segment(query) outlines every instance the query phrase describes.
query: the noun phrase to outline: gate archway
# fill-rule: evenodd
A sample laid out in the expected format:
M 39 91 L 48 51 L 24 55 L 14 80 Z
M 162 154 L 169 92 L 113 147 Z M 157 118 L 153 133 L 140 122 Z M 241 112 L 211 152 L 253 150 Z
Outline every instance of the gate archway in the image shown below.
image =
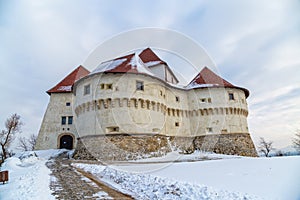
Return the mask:
M 65 134 L 60 136 L 59 135 L 58 141 L 59 143 L 58 148 L 61 149 L 68 149 L 70 150 L 74 148 L 74 136 L 70 134 Z

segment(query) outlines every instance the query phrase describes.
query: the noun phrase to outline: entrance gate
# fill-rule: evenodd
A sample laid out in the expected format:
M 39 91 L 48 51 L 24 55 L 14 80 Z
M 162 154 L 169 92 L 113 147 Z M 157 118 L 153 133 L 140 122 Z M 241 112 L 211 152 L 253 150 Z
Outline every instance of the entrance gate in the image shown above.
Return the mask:
M 69 149 L 69 150 L 73 149 L 73 137 L 69 135 L 65 135 L 61 137 L 60 140 L 60 144 L 59 148 L 61 149 L 66 148 L 64 149 Z

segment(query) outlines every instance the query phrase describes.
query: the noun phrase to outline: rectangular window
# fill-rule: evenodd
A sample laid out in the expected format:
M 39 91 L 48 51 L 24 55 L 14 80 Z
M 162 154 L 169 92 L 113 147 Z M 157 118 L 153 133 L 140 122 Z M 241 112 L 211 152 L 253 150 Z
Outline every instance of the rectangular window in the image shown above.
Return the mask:
M 144 83 L 141 81 L 136 81 L 136 90 L 142 90 L 143 92 L 144 88 Z
M 73 116 L 69 116 L 68 119 L 68 124 L 72 124 L 73 122 Z
M 107 127 L 106 129 L 106 133 L 119 132 L 119 127 Z
M 86 95 L 90 94 L 90 83 L 89 85 L 85 85 L 84 88 L 84 95 Z
M 211 101 L 212 103 L 211 98 L 209 98 L 207 99 L 208 103 L 211 103 Z
M 100 88 L 103 89 L 105 89 L 105 84 L 100 84 Z
M 212 133 L 213 131 L 212 127 L 208 127 L 207 130 L 208 133 Z
M 66 116 L 62 116 L 61 120 L 61 124 L 64 125 L 66 124 Z
M 175 96 L 176 102 L 179 102 L 180 100 L 179 96 Z
M 66 102 L 66 106 L 70 106 L 72 104 L 70 102 Z
M 112 87 L 113 89 L 112 84 L 107 84 L 106 87 L 108 89 L 112 89 Z
M 234 100 L 234 94 L 232 93 L 227 94 L 229 95 L 229 100 Z
M 175 122 L 175 126 L 178 127 L 179 127 L 179 122 Z

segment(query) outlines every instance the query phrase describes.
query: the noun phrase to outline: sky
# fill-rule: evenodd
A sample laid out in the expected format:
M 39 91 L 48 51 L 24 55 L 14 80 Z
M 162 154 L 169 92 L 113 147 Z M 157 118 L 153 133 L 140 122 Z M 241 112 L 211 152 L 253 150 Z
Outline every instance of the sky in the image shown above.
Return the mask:
M 185 35 L 192 39 L 204 48 L 216 65 L 219 73 L 223 78 L 236 85 L 249 89 L 251 95 L 248 99 L 249 111 L 248 123 L 250 132 L 256 145 L 262 136 L 267 140 L 273 141 L 275 149 L 292 145 L 292 139 L 297 129 L 300 129 L 300 0 L 280 0 L 276 1 L 266 0 L 190 1 L 173 1 L 169 0 L 161 1 L 154 0 L 150 1 L 114 1 L 88 0 L 84 1 L 58 0 L 35 1 L 31 0 L 10 1 L 0 0 L 0 87 L 1 93 L 0 116 L 0 128 L 3 129 L 5 120 L 13 113 L 19 113 L 24 123 L 22 135 L 37 134 L 50 97 L 44 92 L 55 85 L 74 69 L 85 61 L 90 53 L 102 43 L 121 33 L 135 29 L 149 27 L 173 30 Z

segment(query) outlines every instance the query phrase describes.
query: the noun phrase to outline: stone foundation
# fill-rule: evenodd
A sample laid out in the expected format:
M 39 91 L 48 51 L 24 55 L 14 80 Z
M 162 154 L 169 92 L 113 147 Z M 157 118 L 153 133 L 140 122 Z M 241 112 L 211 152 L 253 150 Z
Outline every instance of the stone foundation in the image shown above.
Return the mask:
M 74 153 L 74 158 L 77 159 L 91 160 L 110 161 L 117 161 L 134 160 L 143 158 L 156 157 L 162 156 L 169 152 L 176 150 L 182 153 L 187 154 L 192 153 L 196 150 L 219 153 L 221 154 L 236 155 L 256 157 L 257 155 L 255 147 L 248 133 L 238 133 L 233 134 L 224 134 L 189 137 L 181 137 L 158 135 L 132 135 L 126 134 L 114 135 L 92 136 L 79 137 L 76 149 Z

